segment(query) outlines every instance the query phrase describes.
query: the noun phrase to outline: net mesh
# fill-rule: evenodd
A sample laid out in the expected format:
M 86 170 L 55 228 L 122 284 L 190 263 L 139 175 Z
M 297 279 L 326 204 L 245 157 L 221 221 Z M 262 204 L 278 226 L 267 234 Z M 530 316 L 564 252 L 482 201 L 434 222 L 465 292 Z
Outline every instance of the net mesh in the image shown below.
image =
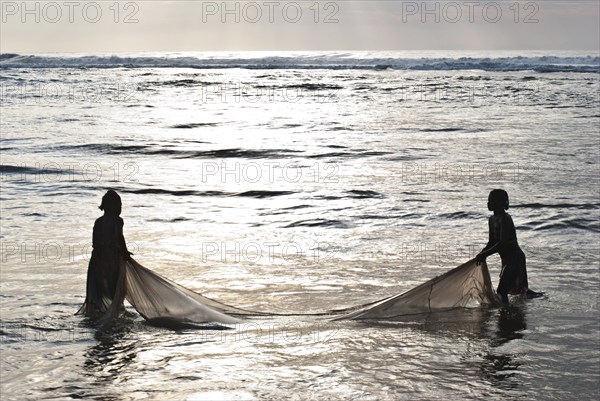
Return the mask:
M 273 316 L 282 314 L 255 312 L 227 305 L 201 295 L 153 272 L 132 259 L 124 263 L 124 267 L 121 271 L 115 296 L 110 307 L 100 322 L 119 316 L 124 298 L 150 323 L 162 326 L 175 326 L 188 323 L 204 323 L 211 322 L 228 324 L 237 323 L 240 316 Z M 336 315 L 334 320 L 359 319 L 379 319 L 465 307 L 472 299 L 480 304 L 495 304 L 499 301 L 492 288 L 490 276 L 486 264 L 476 265 L 475 261 L 471 260 L 404 293 L 357 307 L 323 313 L 316 313 L 312 315 Z
M 498 299 L 493 290 L 488 269 L 486 264 L 477 265 L 473 259 L 404 293 L 380 300 L 376 302 L 345 310 L 343 315 L 336 320 L 353 319 L 380 319 L 445 310 L 466 306 L 471 300 L 481 304 L 493 305 L 498 303 Z

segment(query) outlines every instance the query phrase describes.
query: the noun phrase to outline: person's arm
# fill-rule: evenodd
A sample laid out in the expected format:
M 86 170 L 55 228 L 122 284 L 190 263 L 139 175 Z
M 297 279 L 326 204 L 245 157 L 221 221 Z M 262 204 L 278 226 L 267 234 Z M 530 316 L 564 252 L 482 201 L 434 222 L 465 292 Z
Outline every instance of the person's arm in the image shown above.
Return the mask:
M 484 247 L 480 253 L 481 253 L 492 247 L 494 245 L 493 234 L 492 219 L 491 216 L 488 220 L 488 242 L 485 247 Z
M 120 218 L 119 217 L 118 226 L 118 245 L 117 245 L 122 256 L 127 260 L 129 260 L 131 255 L 133 255 L 127 248 L 126 242 L 124 238 L 123 231 L 124 221 Z
M 510 243 L 515 241 L 516 237 L 514 233 L 515 231 L 514 225 L 511 218 L 508 214 L 503 214 L 499 220 L 500 230 L 500 239 L 490 248 L 485 251 L 485 257 L 500 251 L 504 247 Z
M 506 244 L 507 240 L 507 235 L 509 231 L 505 226 L 504 216 L 501 216 L 498 223 L 500 226 L 500 239 L 494 243 L 493 227 L 492 218 L 490 218 L 489 223 L 489 229 L 490 231 L 488 244 L 484 248 L 476 257 L 476 262 L 480 263 L 484 262 L 487 257 L 497 252 Z
M 95 221 L 93 229 L 92 242 L 92 247 L 96 249 L 100 248 L 101 242 L 100 223 L 99 219 Z

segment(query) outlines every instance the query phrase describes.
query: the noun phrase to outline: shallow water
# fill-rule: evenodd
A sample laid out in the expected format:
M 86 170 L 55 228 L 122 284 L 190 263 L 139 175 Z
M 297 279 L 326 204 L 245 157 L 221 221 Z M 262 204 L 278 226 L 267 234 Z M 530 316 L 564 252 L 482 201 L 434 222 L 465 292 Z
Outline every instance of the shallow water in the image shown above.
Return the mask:
M 598 130 L 600 122 L 597 72 L 333 69 L 63 68 L 2 68 L 2 267 L 0 271 L 2 399 L 341 399 L 571 399 L 597 399 L 600 374 L 598 292 L 599 229 Z M 74 313 L 83 300 L 92 226 L 102 194 L 109 187 L 121 192 L 127 242 L 140 263 L 205 295 L 239 307 L 273 312 L 314 313 L 363 303 L 400 293 L 473 257 L 487 241 L 487 192 L 501 186 L 511 194 L 511 212 L 527 260 L 530 286 L 547 294 L 535 300 L 514 299 L 508 309 L 478 308 L 384 322 L 332 322 L 325 315 L 249 319 L 225 329 L 170 331 L 149 326 L 132 310 L 112 327 L 100 331 Z M 497 286 L 499 258 L 488 258 L 493 283 Z

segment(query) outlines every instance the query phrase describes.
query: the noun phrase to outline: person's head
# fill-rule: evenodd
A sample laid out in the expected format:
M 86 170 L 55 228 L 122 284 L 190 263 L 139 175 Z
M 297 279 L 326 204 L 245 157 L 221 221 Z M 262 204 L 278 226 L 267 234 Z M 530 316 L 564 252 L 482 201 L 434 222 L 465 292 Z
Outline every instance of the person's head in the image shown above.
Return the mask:
M 509 199 L 508 195 L 506 191 L 501 189 L 494 189 L 489 194 L 487 206 L 488 206 L 488 210 L 492 211 L 497 210 L 509 210 Z
M 120 215 L 121 211 L 122 204 L 120 196 L 113 190 L 108 190 L 102 199 L 101 205 L 98 207 L 106 213 L 117 215 Z

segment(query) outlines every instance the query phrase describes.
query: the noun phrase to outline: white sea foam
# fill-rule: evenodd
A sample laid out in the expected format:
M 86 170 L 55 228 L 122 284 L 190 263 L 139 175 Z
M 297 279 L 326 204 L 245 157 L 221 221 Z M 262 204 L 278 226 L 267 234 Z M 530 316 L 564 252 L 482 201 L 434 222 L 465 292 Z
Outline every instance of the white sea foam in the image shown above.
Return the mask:
M 426 71 L 465 70 L 500 71 L 573 72 L 600 72 L 600 57 L 596 55 L 541 55 L 519 56 L 490 55 L 485 57 L 469 56 L 440 57 L 439 55 L 404 55 L 399 53 L 381 52 L 326 53 L 322 52 L 315 52 L 281 56 L 274 53 L 249 53 L 176 53 L 154 54 L 88 55 L 63 54 L 49 55 L 34 55 L 4 54 L 0 55 L 0 67 L 6 68 L 176 68 L 214 69 L 219 68 L 272 69 L 318 69 L 351 70 L 355 69 L 374 70 L 390 69 L 397 70 L 422 70 Z

